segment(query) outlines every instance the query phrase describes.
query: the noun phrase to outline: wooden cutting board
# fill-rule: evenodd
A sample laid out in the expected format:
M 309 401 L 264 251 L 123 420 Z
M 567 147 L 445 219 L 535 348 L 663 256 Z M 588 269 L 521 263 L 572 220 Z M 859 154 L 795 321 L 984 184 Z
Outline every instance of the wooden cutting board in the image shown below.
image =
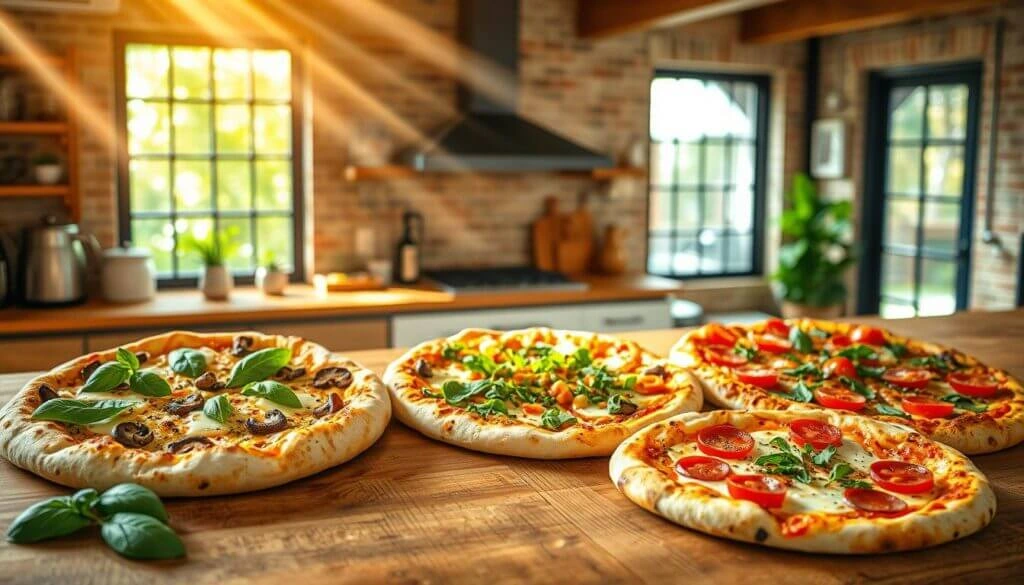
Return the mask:
M 1020 582 L 1024 555 L 1024 445 L 1000 453 L 972 458 L 992 481 L 1000 506 L 993 522 L 981 532 L 960 541 L 917 552 L 861 557 L 785 552 L 706 536 L 674 525 L 631 504 L 610 483 L 606 458 L 559 461 L 537 461 L 477 453 L 430 440 L 393 421 L 379 442 L 348 464 L 281 487 L 237 496 L 167 500 L 172 524 L 186 543 L 188 558 L 171 562 L 132 562 L 121 559 L 102 544 L 95 530 L 39 545 L 19 546 L 0 541 L 0 584 L 67 583 L 125 584 L 288 583 L 464 583 L 493 585 L 527 583 L 608 583 L 785 585 L 875 583 L 907 585 L 931 583 L 984 584 Z M 967 313 L 945 318 L 890 321 L 885 325 L 900 333 L 951 342 L 991 364 L 1024 378 L 1024 356 L 1018 346 L 1024 335 L 1024 310 L 998 313 Z M 0 526 L 6 527 L 21 510 L 39 499 L 70 492 L 0 461 Z M 621 335 L 664 355 L 680 334 L 678 330 Z M 351 357 L 380 373 L 400 349 L 349 353 Z M 6 402 L 31 375 L 0 375 L 0 401 Z
M 561 230 L 557 250 L 557 260 L 558 270 L 566 274 L 575 275 L 587 272 L 589 268 L 593 251 L 593 222 L 589 211 L 586 206 L 586 200 L 583 198 L 575 211 L 567 214 L 561 219 Z
M 558 207 L 558 199 L 549 196 L 545 200 L 545 213 L 532 224 L 532 246 L 534 266 L 541 270 L 554 271 L 558 269 L 557 253 L 557 244 L 559 239 L 561 218 Z

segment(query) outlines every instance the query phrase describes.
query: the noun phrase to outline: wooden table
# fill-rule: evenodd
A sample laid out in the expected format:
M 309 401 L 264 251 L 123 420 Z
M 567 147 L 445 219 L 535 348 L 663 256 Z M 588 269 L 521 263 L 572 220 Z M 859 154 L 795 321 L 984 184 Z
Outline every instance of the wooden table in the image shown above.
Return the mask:
M 394 422 L 380 441 L 363 455 L 343 466 L 276 489 L 234 496 L 168 500 L 172 525 L 182 534 L 189 553 L 186 561 L 141 563 L 123 560 L 104 546 L 96 534 L 87 533 L 44 544 L 23 547 L 0 542 L 0 583 L 241 583 L 268 582 L 307 585 L 324 582 L 473 583 L 731 583 L 757 584 L 882 582 L 887 583 L 1012 583 L 1024 579 L 1024 446 L 974 459 L 993 482 L 1000 506 L 993 523 L 977 535 L 930 550 L 870 557 L 822 556 L 779 551 L 710 537 L 678 527 L 638 508 L 619 494 L 608 479 L 606 458 L 545 462 L 479 454 L 426 439 Z M 952 317 L 888 322 L 893 331 L 952 343 L 1024 378 L 1024 311 L 960 314 Z M 69 492 L 3 462 L 0 466 L 0 526 L 6 527 L 21 510 L 41 498 Z M 678 330 L 627 334 L 656 352 L 665 352 L 678 335 Z M 399 352 L 392 350 L 352 353 L 357 359 L 379 371 Z M 0 375 L 0 399 L 7 400 L 30 375 Z

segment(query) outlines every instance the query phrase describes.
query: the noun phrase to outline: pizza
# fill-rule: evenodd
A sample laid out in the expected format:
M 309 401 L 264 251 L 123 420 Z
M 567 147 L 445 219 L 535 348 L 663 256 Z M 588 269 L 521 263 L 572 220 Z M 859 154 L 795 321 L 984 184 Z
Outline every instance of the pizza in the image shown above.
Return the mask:
M 540 328 L 504 332 L 470 328 L 450 337 L 421 343 L 390 364 L 384 376 L 398 420 L 432 438 L 482 452 L 541 459 L 553 459 L 608 455 L 626 437 L 647 424 L 682 412 L 700 409 L 703 395 L 692 376 L 683 369 L 664 362 L 635 343 L 604 335 Z
M 347 461 L 372 445 L 385 429 L 390 417 L 390 401 L 377 375 L 349 360 L 301 338 L 247 333 L 211 333 L 170 332 L 107 351 L 84 355 L 30 381 L 0 412 L 0 454 L 14 464 L 62 485 L 102 489 L 124 482 L 136 482 L 162 495 L 191 496 L 233 493 L 266 488 L 300 478 Z
M 610 476 L 620 491 L 634 503 L 677 524 L 709 534 L 779 548 L 813 552 L 853 554 L 889 552 L 927 547 L 964 537 L 985 527 L 995 515 L 996 499 L 987 479 L 965 456 L 907 427 L 836 411 L 814 410 L 795 411 L 718 411 L 683 414 L 647 427 L 623 442 L 610 459 Z
M 848 411 L 909 426 L 966 454 L 980 454 L 1008 448 L 1024 440 L 1024 388 L 1004 371 L 990 367 L 956 349 L 900 336 L 876 327 L 824 321 L 771 319 L 747 326 L 710 324 L 688 333 L 673 347 L 669 361 L 692 370 L 702 383 L 709 402 L 728 408 L 786 409 L 796 407 L 816 407 Z

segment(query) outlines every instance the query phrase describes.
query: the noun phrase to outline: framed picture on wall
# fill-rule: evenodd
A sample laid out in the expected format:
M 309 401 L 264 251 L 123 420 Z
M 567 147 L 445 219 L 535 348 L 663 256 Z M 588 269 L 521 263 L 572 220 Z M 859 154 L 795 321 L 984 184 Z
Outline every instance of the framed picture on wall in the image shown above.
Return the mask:
M 845 123 L 839 119 L 822 119 L 814 122 L 812 130 L 811 159 L 811 172 L 814 177 L 820 179 L 833 179 L 842 178 L 845 173 Z

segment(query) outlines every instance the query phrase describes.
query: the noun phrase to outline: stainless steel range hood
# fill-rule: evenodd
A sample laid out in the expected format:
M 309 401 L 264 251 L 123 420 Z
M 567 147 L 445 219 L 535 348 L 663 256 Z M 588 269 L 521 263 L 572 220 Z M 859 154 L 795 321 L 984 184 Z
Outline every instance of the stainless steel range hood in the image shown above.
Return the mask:
M 420 171 L 448 171 L 471 170 L 495 172 L 551 171 L 575 171 L 612 166 L 613 162 L 609 157 L 592 151 L 516 115 L 515 99 L 500 104 L 471 87 L 459 85 L 459 102 L 463 117 L 438 132 L 433 140 L 425 146 L 408 150 L 399 156 L 401 161 Z M 468 48 L 517 75 L 519 56 L 519 0 L 462 0 L 459 4 L 460 40 Z

